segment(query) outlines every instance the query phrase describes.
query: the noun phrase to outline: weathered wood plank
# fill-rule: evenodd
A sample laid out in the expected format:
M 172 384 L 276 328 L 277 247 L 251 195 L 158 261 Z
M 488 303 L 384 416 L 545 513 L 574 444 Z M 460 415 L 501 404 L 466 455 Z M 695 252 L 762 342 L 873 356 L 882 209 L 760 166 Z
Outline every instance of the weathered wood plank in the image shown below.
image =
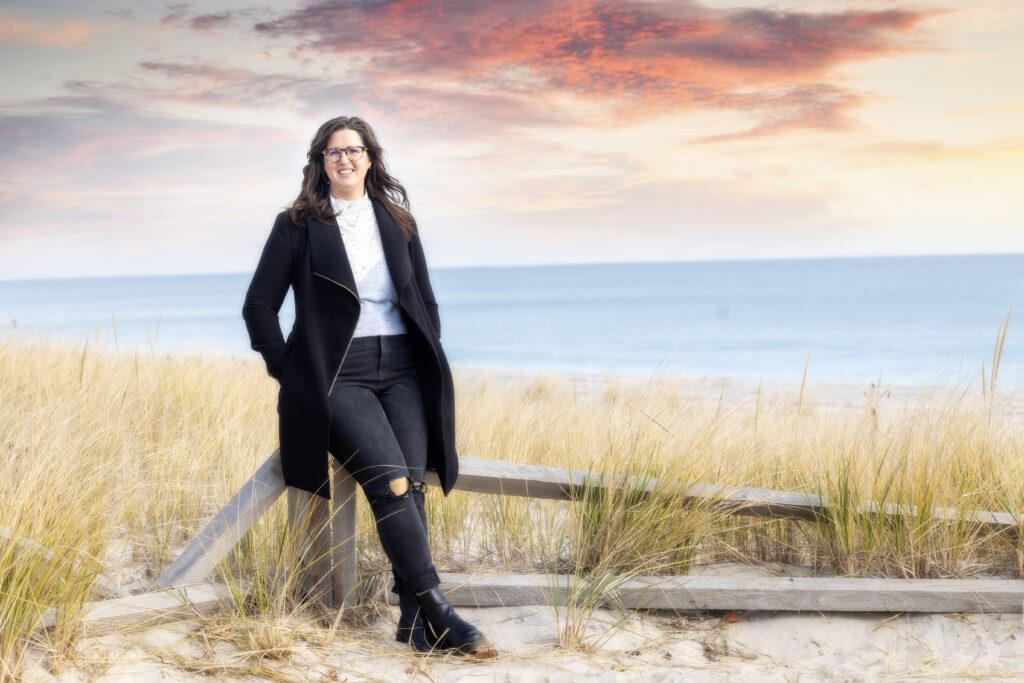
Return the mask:
M 13 544 L 17 550 L 34 554 L 40 556 L 51 562 L 65 563 L 67 558 L 57 558 L 50 549 L 30 539 L 14 535 L 10 529 L 0 525 L 0 542 L 8 542 Z M 92 587 L 91 595 L 102 600 L 127 596 L 127 592 L 108 578 L 100 575 Z M 73 550 L 75 561 L 72 566 L 73 570 L 78 568 L 83 563 L 91 559 L 85 552 L 78 550 Z
M 259 468 L 253 477 L 243 485 L 238 492 L 158 578 L 157 584 L 163 587 L 196 583 L 205 579 L 238 541 L 256 522 L 285 490 L 279 451 L 275 451 Z
M 604 590 L 597 603 L 631 609 L 747 611 L 926 613 L 1021 613 L 1024 609 L 1024 580 L 958 580 L 773 577 L 683 576 L 679 577 L 639 577 L 625 579 Z M 165 589 L 129 597 L 87 604 L 83 607 L 82 626 L 84 637 L 95 637 L 132 629 L 142 629 L 216 613 L 231 602 L 230 590 L 222 584 L 204 584 Z M 574 596 L 589 590 L 588 585 L 578 586 L 576 577 L 544 574 L 520 575 L 441 573 L 441 587 L 455 607 L 498 607 L 569 604 Z M 56 626 L 56 615 L 51 609 L 37 629 L 43 632 Z M 398 597 L 388 593 L 392 605 Z
M 186 584 L 202 580 L 285 489 L 280 467 L 279 453 L 275 451 L 238 493 L 158 579 L 162 586 Z M 572 499 L 588 488 L 603 489 L 626 486 L 650 493 L 657 491 L 657 481 L 635 477 L 609 477 L 578 470 L 511 463 L 461 456 L 457 489 L 491 494 L 526 496 L 535 498 Z M 695 483 L 685 492 L 683 504 L 703 505 L 726 513 L 760 517 L 814 520 L 828 514 L 828 502 L 816 495 L 755 488 L 743 488 Z M 332 573 L 333 593 L 341 598 L 335 604 L 348 604 L 355 599 L 355 546 L 354 483 L 338 468 L 342 476 L 335 476 L 336 488 L 331 553 L 335 568 Z M 1024 518 L 1009 513 L 971 512 L 963 519 L 998 531 L 1019 533 L 1024 524 Z M 865 501 L 859 508 L 866 514 L 881 514 L 892 517 L 914 516 L 918 513 L 913 506 L 898 506 Z M 933 512 L 933 518 L 958 520 L 957 511 L 939 508 Z M 436 473 L 427 472 L 427 482 L 438 486 Z
M 581 495 L 585 489 L 614 489 L 626 486 L 650 493 L 657 491 L 658 481 L 649 478 L 631 477 L 602 477 L 600 473 L 543 466 L 519 464 L 460 455 L 460 474 L 455 486 L 458 490 L 501 495 L 512 495 L 536 498 L 570 500 Z M 813 519 L 826 508 L 817 496 L 768 489 L 728 487 L 696 483 L 687 490 L 685 497 L 695 504 L 700 503 L 735 513 L 761 517 L 797 518 Z M 435 472 L 428 470 L 426 479 L 429 484 L 440 485 Z
M 701 609 L 859 612 L 968 613 L 1021 613 L 1024 605 L 1024 581 L 1004 579 L 951 580 L 935 579 L 895 579 L 776 577 L 767 578 L 699 576 L 667 579 L 648 578 L 631 581 L 617 590 L 618 601 L 628 608 Z
M 627 485 L 635 489 L 651 493 L 657 490 L 657 480 L 635 477 L 602 477 L 597 473 L 460 456 L 460 474 L 455 487 L 459 490 L 492 494 L 568 500 L 579 496 L 585 488 L 600 489 L 618 488 Z M 828 501 L 818 495 L 749 487 L 732 487 L 708 484 L 693 484 L 683 496 L 683 504 L 704 505 L 717 511 L 753 517 L 816 520 L 828 514 Z M 938 508 L 931 512 L 933 518 L 951 521 L 958 520 L 975 523 L 995 531 L 1018 533 L 1024 526 L 1024 516 L 1000 512 L 974 511 L 960 517 L 954 509 Z M 882 514 L 889 517 L 913 517 L 918 513 L 915 506 L 900 506 L 864 501 L 859 508 L 864 514 Z M 440 485 L 436 473 L 428 470 L 426 480 L 433 485 Z
M 52 550 L 30 539 L 20 536 L 16 536 L 11 530 L 4 526 L 0 525 L 0 541 L 10 542 L 18 549 L 41 555 L 51 561 L 54 557 Z M 85 555 L 80 551 L 75 551 L 76 556 L 80 559 L 84 559 Z
M 359 581 L 357 572 L 356 507 L 356 497 L 357 485 L 355 479 L 350 476 L 342 466 L 335 462 L 333 466 L 333 480 L 332 503 L 333 507 L 332 532 L 333 586 L 334 604 L 338 607 L 352 607 L 358 602 L 357 586 Z
M 1024 605 L 1024 580 L 889 579 L 778 577 L 681 576 L 677 577 L 639 577 L 623 581 L 605 593 L 603 602 L 630 609 L 782 611 L 956 613 L 1021 613 Z M 454 605 L 480 607 L 567 604 L 575 587 L 574 578 L 568 576 L 467 574 L 443 573 L 441 587 Z M 588 590 L 585 586 L 576 592 Z
M 162 624 L 215 614 L 230 602 L 230 591 L 223 584 L 199 584 L 175 588 L 169 588 L 137 595 L 87 604 L 83 607 L 82 628 L 84 637 L 96 637 L 133 629 L 151 628 Z M 47 631 L 56 625 L 56 614 L 51 610 L 46 614 L 37 630 Z

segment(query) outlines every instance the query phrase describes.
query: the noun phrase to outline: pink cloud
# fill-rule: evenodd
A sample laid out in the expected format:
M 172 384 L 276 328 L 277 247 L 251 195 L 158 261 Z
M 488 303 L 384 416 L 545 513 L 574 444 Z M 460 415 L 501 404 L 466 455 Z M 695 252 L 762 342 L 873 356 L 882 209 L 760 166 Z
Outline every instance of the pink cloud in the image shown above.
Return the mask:
M 828 82 L 830 74 L 838 66 L 916 48 L 914 29 L 935 12 L 890 9 L 882 11 L 851 10 L 837 13 L 723 9 L 711 9 L 693 1 L 653 3 L 624 0 L 443 1 L 387 0 L 370 3 L 316 3 L 254 27 L 269 37 L 299 39 L 302 51 L 369 56 L 368 87 L 413 83 L 419 90 L 430 90 L 434 83 L 460 81 L 480 92 L 543 100 L 554 93 L 568 93 L 605 104 L 617 118 L 634 118 L 665 111 L 667 107 L 714 107 L 747 108 L 764 118 L 751 132 L 767 132 L 795 126 L 834 128 L 850 124 L 848 112 L 862 97 Z
M 443 136 L 482 139 L 523 126 L 616 125 L 671 111 L 700 108 L 743 111 L 754 120 L 746 129 L 711 137 L 707 141 L 756 136 L 803 128 L 836 130 L 856 125 L 855 111 L 867 96 L 836 83 L 832 73 L 837 66 L 919 47 L 918 25 L 934 13 L 907 10 L 849 11 L 834 13 L 711 9 L 693 0 L 657 3 L 628 0 L 543 0 L 478 2 L 474 0 L 381 0 L 367 3 L 315 3 L 254 26 L 256 31 L 275 40 L 297 40 L 307 60 L 325 52 L 356 57 L 342 82 L 305 73 L 267 73 L 208 62 L 143 61 L 136 75 L 116 82 L 75 81 L 65 84 L 72 97 L 99 98 L 136 111 L 156 104 L 245 108 L 280 106 L 317 116 L 345 112 L 420 124 Z M 205 32 L 254 17 L 256 9 L 197 15 L 188 4 L 170 5 L 161 22 Z M 589 122 L 564 104 L 566 94 L 586 104 Z
M 840 130 L 853 126 L 852 110 L 861 104 L 863 97 L 859 94 L 824 83 L 811 83 L 767 90 L 753 94 L 731 95 L 723 101 L 726 106 L 755 113 L 760 122 L 746 130 L 705 137 L 704 142 L 715 142 L 753 137 L 799 129 Z
M 89 36 L 94 33 L 94 29 L 88 22 L 79 20 L 66 20 L 53 22 L 35 21 L 18 19 L 8 15 L 0 14 L 0 43 L 27 44 L 68 49 L 86 47 Z
M 263 127 L 221 124 L 182 120 L 136 112 L 101 97 L 83 95 L 49 99 L 46 103 L 47 113 L 40 112 L 30 116 L 0 115 L 0 139 L 4 139 L 3 152 L 0 156 L 0 190 L 18 187 L 23 196 L 33 196 L 45 190 L 54 191 L 89 188 L 101 191 L 129 188 L 148 183 L 157 178 L 170 184 L 180 177 L 181 167 L 189 168 L 189 180 L 203 175 L 222 176 L 227 169 L 258 166 L 262 157 L 261 146 L 278 146 L 289 140 L 289 132 Z M 253 146 L 253 139 L 259 140 L 261 145 Z

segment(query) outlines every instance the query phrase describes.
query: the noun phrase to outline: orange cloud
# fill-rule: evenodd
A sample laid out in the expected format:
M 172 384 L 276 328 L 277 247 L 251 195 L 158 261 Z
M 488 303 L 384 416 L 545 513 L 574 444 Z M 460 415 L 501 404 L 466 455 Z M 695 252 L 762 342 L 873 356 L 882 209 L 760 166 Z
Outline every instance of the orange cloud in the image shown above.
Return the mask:
M 94 31 L 88 22 L 77 20 L 66 20 L 53 23 L 47 22 L 22 20 L 6 15 L 0 15 L 0 43 L 28 44 L 69 49 L 86 47 L 88 38 Z
M 786 126 L 841 127 L 849 122 L 844 110 L 857 104 L 859 97 L 827 82 L 830 72 L 843 63 L 861 61 L 916 47 L 911 31 L 934 12 L 891 9 L 882 11 L 853 10 L 831 13 L 709 8 L 693 1 L 655 3 L 630 0 L 499 0 L 485 3 L 472 0 L 385 0 L 372 3 L 316 3 L 254 27 L 264 35 L 299 39 L 303 50 L 369 56 L 370 86 L 402 82 L 429 89 L 432 83 L 460 81 L 482 91 L 509 96 L 543 97 L 557 92 L 604 102 L 620 116 L 633 117 L 677 107 L 747 107 L 766 116 L 755 131 L 774 131 Z

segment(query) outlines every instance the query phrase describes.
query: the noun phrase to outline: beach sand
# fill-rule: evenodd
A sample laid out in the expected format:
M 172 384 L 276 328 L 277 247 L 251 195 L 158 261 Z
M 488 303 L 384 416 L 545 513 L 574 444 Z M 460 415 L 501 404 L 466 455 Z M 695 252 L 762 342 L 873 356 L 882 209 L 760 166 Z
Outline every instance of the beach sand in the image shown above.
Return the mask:
M 310 636 L 301 624 L 278 624 L 276 635 L 284 645 L 279 658 L 265 657 L 255 666 L 245 649 L 215 636 L 210 623 L 183 622 L 143 631 L 81 640 L 66 669 L 55 675 L 46 659 L 37 659 L 25 678 L 32 681 L 122 681 L 126 682 L 224 680 L 351 681 L 695 681 L 733 679 L 754 681 L 920 679 L 964 680 L 1024 678 L 1024 631 L 1020 614 L 987 615 L 802 613 L 778 612 L 705 613 L 631 612 L 600 608 L 591 614 L 582 643 L 572 648 L 558 645 L 566 612 L 547 605 L 509 608 L 460 608 L 460 613 L 487 633 L 500 654 L 495 660 L 475 661 L 455 656 L 417 656 L 393 638 L 398 609 L 391 607 L 368 628 L 341 629 L 329 643 Z M 696 401 L 734 405 L 759 399 L 813 402 L 817 410 L 850 411 L 879 406 L 901 409 L 922 401 L 982 400 L 978 390 L 824 384 L 764 383 L 735 380 L 657 378 L 681 383 L 684 395 Z M 593 375 L 547 373 L 547 381 L 572 384 L 580 401 L 599 396 L 612 378 Z M 537 380 L 537 375 L 484 368 L 457 368 L 458 381 L 510 383 Z M 737 575 L 766 575 L 769 571 L 746 565 L 723 563 L 698 568 L 698 572 Z M 1024 392 L 1002 392 L 997 409 L 1015 418 L 1024 416 Z M 614 382 L 643 384 L 651 379 L 616 376 Z
M 486 380 L 502 384 L 520 384 L 544 380 L 554 384 L 574 387 L 578 398 L 582 400 L 595 400 L 610 386 L 635 387 L 668 384 L 678 388 L 682 399 L 714 405 L 720 402 L 733 407 L 746 403 L 751 404 L 760 397 L 762 401 L 802 401 L 818 410 L 844 412 L 872 406 L 891 409 L 900 409 L 924 405 L 939 406 L 957 401 L 967 406 L 979 404 L 987 399 L 980 386 L 891 385 L 883 381 L 859 383 L 780 381 L 762 381 L 738 378 L 730 378 L 673 376 L 609 375 L 599 373 L 518 371 L 509 369 L 480 366 L 460 366 L 452 369 L 456 379 L 470 384 Z M 1001 416 L 1024 417 L 1024 390 L 1014 389 L 1006 390 L 999 387 L 996 393 L 995 408 Z
M 708 614 L 629 613 L 600 609 L 593 614 L 586 633 L 589 646 L 573 651 L 558 646 L 556 614 L 549 606 L 460 609 L 460 613 L 487 633 L 499 650 L 498 658 L 479 662 L 456 656 L 417 656 L 393 639 L 395 615 L 377 621 L 371 629 L 343 632 L 327 645 L 295 638 L 288 643 L 289 655 L 279 661 L 265 660 L 260 664 L 279 681 L 697 681 L 731 679 L 748 681 L 843 680 L 973 680 L 981 678 L 1015 679 L 1024 677 L 1024 639 L 1020 615 L 901 615 L 764 613 Z M 205 640 L 189 621 L 128 635 L 113 635 L 81 642 L 75 668 L 55 677 L 37 667 L 30 680 L 96 680 L 138 683 L 229 679 L 268 680 L 246 675 L 247 654 L 237 647 Z

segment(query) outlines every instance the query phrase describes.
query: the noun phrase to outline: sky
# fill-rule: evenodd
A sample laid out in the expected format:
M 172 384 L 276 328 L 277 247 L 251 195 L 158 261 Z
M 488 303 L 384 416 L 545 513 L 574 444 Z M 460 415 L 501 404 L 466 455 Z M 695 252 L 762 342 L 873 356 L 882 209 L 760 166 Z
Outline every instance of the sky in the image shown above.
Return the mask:
M 390 172 L 406 186 L 431 266 L 446 266 L 1024 252 L 1024 12 L 1021 0 L 808 0 L 786 2 L 697 0 L 383 0 L 319 2 L 239 1 L 198 3 L 0 0 L 0 279 L 252 271 L 275 215 L 296 197 L 311 136 L 323 121 L 341 115 L 360 115 L 376 129 Z

